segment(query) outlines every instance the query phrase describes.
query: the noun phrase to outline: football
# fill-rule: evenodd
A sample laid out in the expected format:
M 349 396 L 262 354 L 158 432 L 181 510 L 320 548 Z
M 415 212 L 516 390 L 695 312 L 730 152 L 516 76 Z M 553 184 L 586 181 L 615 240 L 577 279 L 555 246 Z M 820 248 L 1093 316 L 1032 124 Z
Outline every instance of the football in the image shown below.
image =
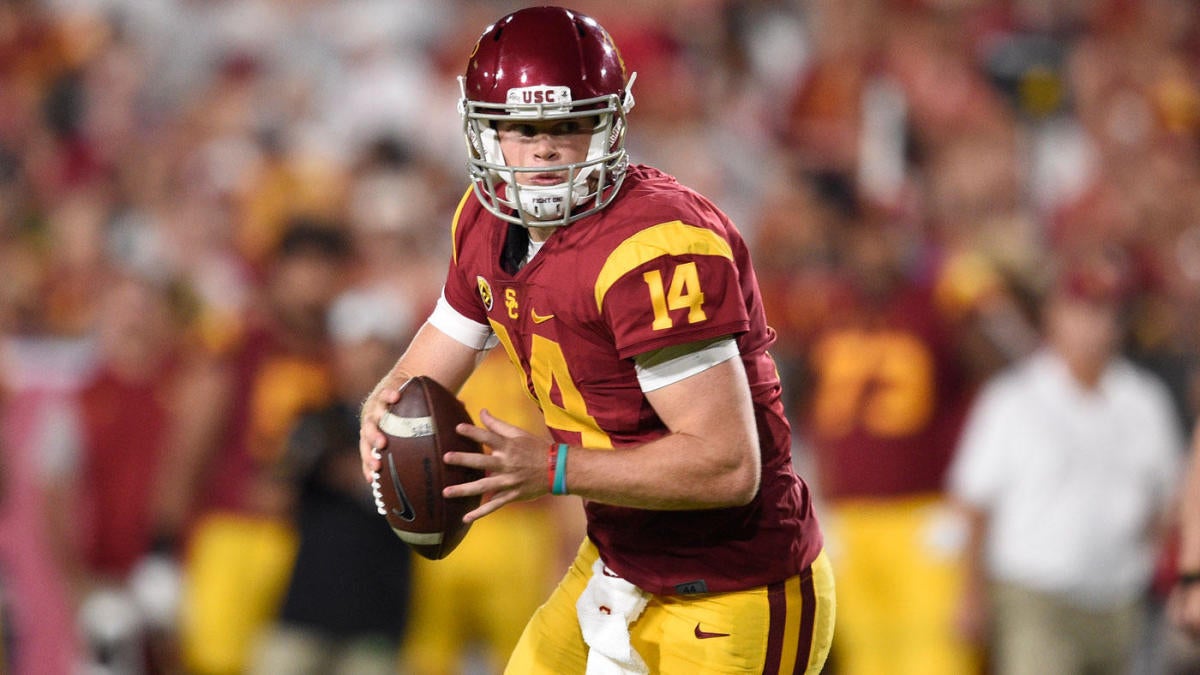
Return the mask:
M 442 559 L 451 553 L 466 535 L 470 526 L 462 521 L 464 515 L 480 505 L 481 497 L 446 499 L 441 494 L 445 486 L 473 481 L 483 477 L 483 471 L 445 464 L 441 458 L 446 451 L 482 452 L 482 446 L 454 431 L 457 424 L 473 422 L 464 405 L 449 391 L 428 376 L 417 376 L 401 385 L 399 399 L 380 420 L 379 427 L 387 438 L 387 446 L 379 450 L 382 465 L 372 484 L 377 509 L 387 520 L 394 532 L 418 554 L 432 560 Z

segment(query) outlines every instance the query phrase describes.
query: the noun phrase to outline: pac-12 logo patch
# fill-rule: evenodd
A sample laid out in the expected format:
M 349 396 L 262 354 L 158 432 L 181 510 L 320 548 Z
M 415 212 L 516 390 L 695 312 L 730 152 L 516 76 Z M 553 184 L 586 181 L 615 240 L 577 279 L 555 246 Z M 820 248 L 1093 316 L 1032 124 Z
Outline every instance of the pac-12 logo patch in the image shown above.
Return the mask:
M 479 295 L 484 305 L 486 310 L 490 312 L 493 306 L 493 294 L 489 284 L 485 278 L 481 276 L 477 276 L 477 287 Z

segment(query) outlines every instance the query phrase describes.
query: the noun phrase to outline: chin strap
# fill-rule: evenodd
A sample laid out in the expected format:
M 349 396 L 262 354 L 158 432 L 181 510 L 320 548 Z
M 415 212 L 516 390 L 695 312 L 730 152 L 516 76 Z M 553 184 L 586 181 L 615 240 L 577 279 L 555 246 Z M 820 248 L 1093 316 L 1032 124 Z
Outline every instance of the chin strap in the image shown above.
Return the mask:
M 574 182 L 547 186 L 509 186 L 515 192 L 521 211 L 533 218 L 527 225 L 535 227 L 542 226 L 556 226 L 563 225 L 570 211 L 588 198 L 587 178 L 582 177 Z

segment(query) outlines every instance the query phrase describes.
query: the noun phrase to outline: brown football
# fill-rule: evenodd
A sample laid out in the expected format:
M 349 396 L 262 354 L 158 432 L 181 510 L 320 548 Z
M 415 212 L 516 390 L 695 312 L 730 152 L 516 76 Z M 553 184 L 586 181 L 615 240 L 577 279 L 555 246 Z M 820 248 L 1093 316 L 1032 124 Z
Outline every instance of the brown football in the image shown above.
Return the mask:
M 455 428 L 458 423 L 472 421 L 463 404 L 449 391 L 429 377 L 418 375 L 401 386 L 399 399 L 380 420 L 379 427 L 388 440 L 385 448 L 379 449 L 382 465 L 372 485 L 377 508 L 386 518 L 395 533 L 419 555 L 432 560 L 442 559 L 451 553 L 468 533 L 469 525 L 463 522 L 463 516 L 481 503 L 481 497 L 446 499 L 441 494 L 445 486 L 473 481 L 483 477 L 483 471 L 445 464 L 441 458 L 447 451 L 482 452 L 482 447 L 475 441 L 456 433 Z

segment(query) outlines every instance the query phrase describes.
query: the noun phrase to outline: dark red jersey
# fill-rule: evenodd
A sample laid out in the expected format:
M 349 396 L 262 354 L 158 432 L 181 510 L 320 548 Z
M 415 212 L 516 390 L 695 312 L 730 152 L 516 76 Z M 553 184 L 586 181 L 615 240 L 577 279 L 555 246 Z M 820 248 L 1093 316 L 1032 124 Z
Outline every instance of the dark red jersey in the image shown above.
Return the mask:
M 899 287 L 884 301 L 869 305 L 849 287 L 834 295 L 834 308 L 808 350 L 808 368 L 813 380 L 804 422 L 816 456 L 822 494 L 828 498 L 887 497 L 940 491 L 970 395 L 969 381 L 958 359 L 951 327 L 943 320 L 929 288 L 914 284 Z
M 445 289 L 446 301 L 463 316 L 492 327 L 510 358 L 522 371 L 529 394 L 541 404 L 547 426 L 556 440 L 592 448 L 618 447 L 646 443 L 669 433 L 640 390 L 632 357 L 651 350 L 724 336 L 735 336 L 749 380 L 761 446 L 763 476 L 759 494 L 745 507 L 691 511 L 654 511 L 587 503 L 588 532 L 609 568 L 645 590 L 660 594 L 739 590 L 791 577 L 811 563 L 823 545 L 806 484 L 792 471 L 789 426 L 782 409 L 779 378 L 767 350 L 775 338 L 766 321 L 746 246 L 733 224 L 710 202 L 654 168 L 634 166 L 614 203 L 595 215 L 555 231 L 528 265 L 511 275 L 500 264 L 510 226 L 484 211 L 473 197 L 465 197 L 455 221 L 453 256 Z
M 286 337 L 285 329 L 265 321 L 251 324 L 237 345 L 226 356 L 233 389 L 227 418 L 205 492 L 204 509 L 243 511 L 251 509 L 251 490 L 256 489 L 255 481 L 279 458 L 291 427 L 301 413 L 325 405 L 331 396 L 331 379 L 328 354 L 323 345 Z

